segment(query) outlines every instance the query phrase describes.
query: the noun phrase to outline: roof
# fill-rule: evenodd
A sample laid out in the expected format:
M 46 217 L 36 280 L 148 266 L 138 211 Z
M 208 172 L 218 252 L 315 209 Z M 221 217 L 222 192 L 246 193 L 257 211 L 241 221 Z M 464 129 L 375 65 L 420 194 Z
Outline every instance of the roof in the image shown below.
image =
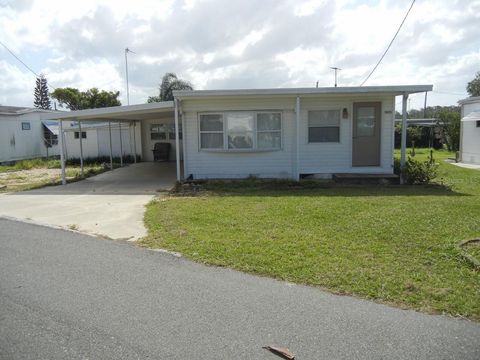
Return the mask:
M 401 95 L 405 93 L 409 94 L 430 91 L 433 89 L 433 85 L 397 85 L 395 86 L 376 86 L 354 87 L 331 87 L 309 88 L 288 88 L 254 89 L 207 90 L 179 90 L 173 91 L 173 95 L 177 98 L 182 99 L 188 98 L 203 97 L 243 96 L 277 96 L 281 95 L 294 96 L 298 96 L 302 95 L 307 96 L 323 95 L 346 94 L 380 94 Z
M 0 106 L 0 113 L 3 114 L 16 114 L 20 111 L 25 110 L 30 108 L 26 107 L 8 106 Z
M 155 117 L 161 117 L 163 115 L 172 113 L 174 109 L 174 101 L 166 101 L 164 102 L 150 103 L 144 104 L 99 108 L 73 111 L 58 113 L 42 114 L 41 117 L 44 120 L 70 120 L 93 121 L 125 121 L 125 122 L 150 118 Z
M 57 121 L 49 120 L 45 120 L 47 121 L 42 121 L 42 123 L 52 134 L 57 135 L 59 134 L 59 126 Z
M 461 119 L 463 120 L 460 121 L 479 121 L 480 119 L 480 111 L 475 111 L 468 114 L 468 115 Z
M 462 105 L 466 104 L 479 102 L 480 104 L 480 96 L 475 96 L 477 97 L 471 97 L 463 99 L 458 101 L 458 104 Z
M 13 115 L 11 116 L 19 115 L 36 112 L 43 113 L 49 113 L 56 112 L 56 110 L 46 110 L 38 108 L 13 106 L 0 106 L 0 115 Z
M 430 127 L 435 126 L 439 123 L 439 119 L 433 118 L 423 118 L 419 119 L 407 119 L 407 125 L 410 126 L 419 126 Z M 397 123 L 398 123 L 402 122 L 402 118 L 396 118 L 393 120 Z

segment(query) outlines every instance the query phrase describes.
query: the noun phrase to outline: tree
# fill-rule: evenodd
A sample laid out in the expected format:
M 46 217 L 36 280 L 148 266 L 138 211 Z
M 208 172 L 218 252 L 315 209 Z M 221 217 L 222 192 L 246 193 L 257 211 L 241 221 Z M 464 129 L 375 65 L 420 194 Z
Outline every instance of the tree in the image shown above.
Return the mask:
M 110 91 L 100 90 L 96 88 L 92 88 L 86 91 L 80 91 L 75 88 L 65 87 L 67 88 L 58 88 L 50 95 L 58 101 L 60 106 L 64 106 L 72 111 L 85 109 L 109 107 L 122 105 L 118 98 L 121 92 L 117 91 L 116 92 Z
M 466 89 L 470 96 L 474 97 L 476 96 L 480 96 L 480 72 L 477 72 L 475 78 L 467 84 L 467 85 Z
M 440 121 L 440 125 L 444 134 L 445 141 L 447 145 L 448 150 L 453 151 L 459 151 L 460 135 L 460 122 L 461 118 L 459 113 L 450 111 L 443 111 L 438 114 Z
M 170 101 L 174 99 L 173 94 L 173 90 L 193 90 L 193 86 L 187 81 L 178 78 L 176 74 L 172 73 L 166 73 L 163 77 L 161 83 L 159 87 L 159 96 L 150 96 L 147 101 L 149 103 L 165 101 Z
M 51 110 L 51 104 L 46 77 L 42 73 L 36 80 L 36 85 L 34 91 L 34 107 L 47 110 Z

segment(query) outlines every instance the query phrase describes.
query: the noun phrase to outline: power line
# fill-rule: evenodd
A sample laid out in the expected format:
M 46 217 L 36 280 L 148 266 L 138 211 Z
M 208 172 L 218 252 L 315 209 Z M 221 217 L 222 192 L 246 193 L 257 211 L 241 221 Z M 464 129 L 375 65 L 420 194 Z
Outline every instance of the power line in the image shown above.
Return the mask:
M 389 44 L 387 48 L 377 63 L 370 73 L 366 78 L 361 84 L 362 87 L 365 83 L 371 76 L 375 71 L 383 59 L 393 43 L 402 27 L 410 12 L 416 0 L 413 0 L 410 6 L 397 31 Z
M 26 68 L 38 78 L 40 76 L 31 68 L 23 61 L 12 51 L 1 41 L 0 40 L 0 45 L 1 45 L 17 60 Z M 53 89 L 55 90 L 57 88 L 47 83 L 47 85 Z

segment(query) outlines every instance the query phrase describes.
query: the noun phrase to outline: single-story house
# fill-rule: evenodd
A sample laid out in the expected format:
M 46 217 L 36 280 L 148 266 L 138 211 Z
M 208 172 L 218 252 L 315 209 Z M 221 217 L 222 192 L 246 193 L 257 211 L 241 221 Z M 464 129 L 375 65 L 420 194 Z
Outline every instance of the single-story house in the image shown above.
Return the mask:
M 459 159 L 461 163 L 480 165 L 480 97 L 472 97 L 458 101 L 461 107 L 461 116 L 462 116 L 460 132 L 460 142 Z
M 393 151 L 395 96 L 402 96 L 403 123 L 406 125 L 406 106 L 409 94 L 431 91 L 433 85 L 406 85 L 402 86 L 389 86 L 226 90 L 187 90 L 174 92 L 174 101 L 68 112 L 57 115 L 46 115 L 43 119 L 60 120 L 61 133 L 64 121 L 75 121 L 81 124 L 106 121 L 131 124 L 139 133 L 134 130 L 134 152 L 147 162 L 153 160 L 151 154 L 156 142 L 172 141 L 174 159 L 177 164 L 177 179 L 188 178 L 192 179 L 262 177 L 298 179 L 305 175 L 329 177 L 336 173 L 365 174 L 393 174 Z M 406 126 L 402 130 L 402 162 L 405 158 Z
M 47 156 L 48 155 L 59 155 L 58 141 L 56 127 L 56 121 L 47 120 L 41 121 L 41 115 L 53 114 L 53 111 L 44 110 L 35 108 L 11 106 L 0 106 L 0 163 L 17 161 L 21 160 Z

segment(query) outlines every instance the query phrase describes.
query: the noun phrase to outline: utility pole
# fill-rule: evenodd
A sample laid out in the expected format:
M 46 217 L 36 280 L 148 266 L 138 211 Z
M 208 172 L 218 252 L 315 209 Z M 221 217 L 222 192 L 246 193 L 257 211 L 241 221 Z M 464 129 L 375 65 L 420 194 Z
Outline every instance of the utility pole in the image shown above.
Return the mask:
M 341 70 L 343 70 L 337 67 L 329 67 L 334 70 L 335 76 L 335 82 L 334 86 L 337 87 L 337 71 Z
M 127 56 L 129 52 L 135 54 L 137 54 L 136 53 L 132 51 L 127 47 L 126 49 L 125 47 L 125 58 L 126 76 L 127 94 L 127 105 L 129 105 L 129 87 L 128 70 L 128 56 Z

